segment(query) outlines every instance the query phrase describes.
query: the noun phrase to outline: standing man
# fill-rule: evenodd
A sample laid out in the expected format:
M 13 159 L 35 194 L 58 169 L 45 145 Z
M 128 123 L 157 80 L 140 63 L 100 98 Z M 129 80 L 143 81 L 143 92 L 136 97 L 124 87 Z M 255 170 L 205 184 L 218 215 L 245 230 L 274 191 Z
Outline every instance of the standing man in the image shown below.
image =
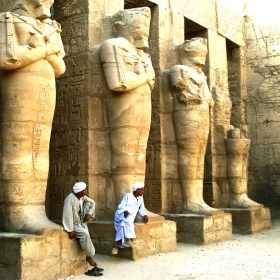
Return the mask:
M 116 211 L 115 216 L 114 226 L 116 230 L 116 236 L 114 246 L 112 250 L 112 254 L 118 254 L 118 248 L 134 247 L 133 243 L 131 239 L 136 238 L 134 227 L 134 221 L 137 213 L 138 214 L 143 217 L 143 220 L 146 224 L 148 221 L 148 217 L 146 213 L 143 199 L 144 189 L 144 182 L 138 182 L 133 184 L 132 188 L 134 193 L 126 193 L 123 198 Z
M 96 262 L 94 261 L 93 257 L 95 254 L 95 249 L 92 243 L 86 222 L 88 222 L 92 215 L 95 209 L 95 201 L 86 196 L 86 184 L 83 182 L 77 182 L 73 187 L 73 192 L 68 195 L 64 201 L 63 216 L 62 220 L 64 229 L 68 232 L 68 235 L 70 239 L 77 237 L 83 250 L 85 251 L 86 255 L 86 261 L 94 268 L 86 273 L 89 275 L 98 276 L 104 275 L 100 272 L 104 270 L 98 267 Z

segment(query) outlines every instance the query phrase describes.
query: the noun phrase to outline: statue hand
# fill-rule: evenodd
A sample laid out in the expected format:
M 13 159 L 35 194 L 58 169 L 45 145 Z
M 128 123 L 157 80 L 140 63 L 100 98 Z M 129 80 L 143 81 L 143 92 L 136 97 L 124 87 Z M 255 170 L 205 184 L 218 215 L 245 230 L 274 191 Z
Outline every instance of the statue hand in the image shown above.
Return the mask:
M 64 51 L 61 45 L 59 44 L 54 44 L 50 42 L 47 42 L 46 45 L 47 49 L 46 54 L 46 56 L 54 54 L 61 55 L 63 52 L 64 54 Z
M 44 39 L 42 35 L 38 34 L 34 34 L 28 41 L 27 44 L 29 47 L 34 48 L 41 47 L 45 45 Z
M 144 73 L 145 73 L 145 71 L 144 67 L 142 63 L 137 63 L 134 67 L 134 73 L 138 74 L 136 75 L 140 75 Z

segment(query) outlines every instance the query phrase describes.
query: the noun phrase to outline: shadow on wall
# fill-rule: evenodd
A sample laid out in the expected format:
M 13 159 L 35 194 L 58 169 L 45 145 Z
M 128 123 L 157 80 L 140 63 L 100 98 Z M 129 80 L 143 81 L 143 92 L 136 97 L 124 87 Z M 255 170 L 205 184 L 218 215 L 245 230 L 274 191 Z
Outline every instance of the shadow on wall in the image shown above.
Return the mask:
M 270 208 L 271 212 L 271 217 L 275 219 L 280 219 L 280 195 L 279 190 L 280 176 L 279 171 L 276 171 L 272 166 L 267 166 L 266 168 L 251 170 L 249 170 L 248 194 L 250 198 L 262 204 L 266 207 Z

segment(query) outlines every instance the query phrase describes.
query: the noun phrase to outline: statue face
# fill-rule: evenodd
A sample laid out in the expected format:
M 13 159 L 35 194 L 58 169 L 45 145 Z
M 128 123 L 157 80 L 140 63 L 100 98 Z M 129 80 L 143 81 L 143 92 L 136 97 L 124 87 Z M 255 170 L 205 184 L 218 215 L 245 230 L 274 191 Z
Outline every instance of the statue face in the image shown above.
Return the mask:
M 28 0 L 30 1 L 26 1 L 28 2 L 36 7 L 39 6 L 43 6 L 47 8 L 49 8 L 53 5 L 54 1 L 55 0 Z
M 130 30 L 131 34 L 134 38 L 136 40 L 144 39 L 144 40 L 148 41 L 149 33 L 150 22 L 148 18 L 146 16 L 142 15 L 143 16 L 138 15 L 138 17 L 133 21 L 131 25 L 132 25 Z
M 53 5 L 54 1 L 55 0 L 41 0 L 42 5 L 48 8 L 49 8 Z
M 191 56 L 186 56 L 181 58 L 181 62 L 183 65 L 190 66 L 196 66 L 201 67 L 205 65 L 206 57 L 205 55 L 201 54 L 198 53 L 198 54 Z

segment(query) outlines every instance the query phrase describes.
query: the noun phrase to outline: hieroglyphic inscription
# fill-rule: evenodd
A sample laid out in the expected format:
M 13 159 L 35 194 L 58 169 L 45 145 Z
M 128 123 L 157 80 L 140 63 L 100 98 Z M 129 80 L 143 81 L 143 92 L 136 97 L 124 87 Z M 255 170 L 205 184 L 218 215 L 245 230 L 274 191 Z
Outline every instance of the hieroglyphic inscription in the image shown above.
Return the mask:
M 151 211 L 157 213 L 161 211 L 161 186 L 160 182 L 151 180 L 146 180 L 145 183 L 145 191 L 144 195 L 145 207 Z
M 51 216 L 55 218 L 61 217 L 64 198 L 71 192 L 70 186 L 61 184 L 62 180 L 73 180 L 79 170 L 84 167 L 83 160 L 87 151 L 82 143 L 82 127 L 87 126 L 87 120 L 85 119 L 83 99 L 86 91 L 85 76 L 88 72 L 88 65 L 86 60 L 82 58 L 82 54 L 88 51 L 88 14 L 86 2 L 82 0 L 67 0 L 63 1 L 55 1 L 55 19 L 59 21 L 63 31 L 61 34 L 66 54 L 65 58 L 66 70 L 65 74 L 57 80 L 57 90 L 56 109 L 55 113 L 51 140 L 50 161 L 50 183 L 49 187 Z M 82 169 L 81 174 L 86 173 Z
M 70 187 L 69 189 L 69 186 L 61 186 L 59 187 L 51 187 L 49 193 L 50 202 L 53 204 L 61 204 L 63 203 L 65 199 L 68 195 L 72 191 Z
M 44 120 L 45 111 L 48 104 L 49 98 L 49 94 L 47 88 L 43 87 L 40 87 L 39 100 L 39 104 L 38 121 L 40 122 L 47 121 L 49 120 Z
M 33 157 L 34 161 L 36 161 L 39 149 L 41 136 L 42 127 L 41 129 L 40 125 L 36 125 L 34 128 L 33 135 L 34 133 L 33 144 Z
M 149 179 L 155 179 L 155 147 L 152 145 L 148 145 L 146 153 L 146 178 Z

